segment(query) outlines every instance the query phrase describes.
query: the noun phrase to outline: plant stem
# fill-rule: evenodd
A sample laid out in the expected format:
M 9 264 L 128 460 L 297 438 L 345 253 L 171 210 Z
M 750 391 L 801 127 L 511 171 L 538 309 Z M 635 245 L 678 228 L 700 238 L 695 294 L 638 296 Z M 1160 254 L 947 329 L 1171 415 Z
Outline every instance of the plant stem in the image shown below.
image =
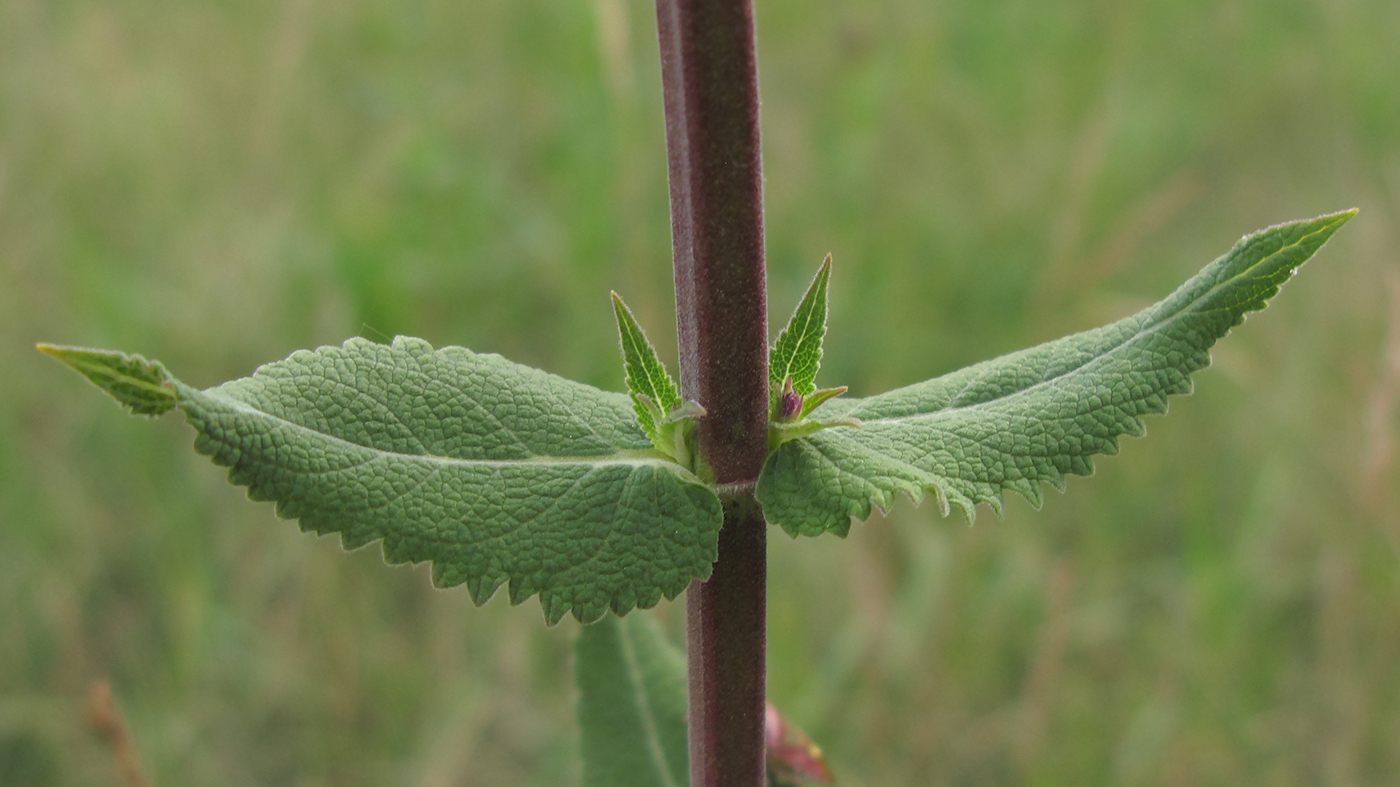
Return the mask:
M 757 82 L 752 0 L 656 0 L 668 154 L 681 387 L 682 396 L 702 403 L 709 414 L 697 422 L 698 450 L 719 484 L 752 485 L 765 459 L 767 426 L 767 334 Z M 763 727 L 765 691 L 766 525 L 750 491 L 727 503 L 716 565 L 709 581 L 692 583 L 687 595 L 689 679 L 689 744 L 692 787 L 761 787 L 765 780 Z

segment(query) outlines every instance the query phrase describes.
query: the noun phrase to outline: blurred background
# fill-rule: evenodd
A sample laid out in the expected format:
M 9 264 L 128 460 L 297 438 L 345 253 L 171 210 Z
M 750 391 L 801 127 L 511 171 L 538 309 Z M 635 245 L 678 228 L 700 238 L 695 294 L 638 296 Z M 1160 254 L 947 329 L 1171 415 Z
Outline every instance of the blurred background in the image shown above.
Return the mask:
M 1357 205 L 1362 211 L 1277 300 L 1216 348 L 1215 363 L 1170 413 L 1039 510 L 1012 498 L 1003 520 L 983 508 L 975 526 L 905 501 L 841 539 L 771 540 L 770 696 L 827 751 L 841 785 L 1372 785 L 1400 783 L 1400 517 L 1394 445 L 1400 372 L 1400 5 L 1389 0 L 864 0 L 758 0 L 771 316 L 781 326 L 825 252 L 835 254 L 831 324 L 821 382 L 871 394 L 1128 314 L 1159 298 L 1249 230 Z M 664 151 L 653 8 L 646 0 L 125 0 L 4 0 L 0 15 L 0 784 L 118 785 L 114 756 L 84 721 L 90 683 L 110 679 L 143 766 L 157 785 L 565 785 L 578 782 L 568 651 L 576 623 L 545 627 L 537 603 L 472 605 L 464 590 L 434 591 L 423 568 L 385 567 L 376 547 L 345 555 L 336 540 L 304 536 L 190 450 L 192 431 L 176 416 L 145 424 L 33 348 L 36 340 L 120 348 L 161 359 L 188 383 L 212 386 L 305 346 L 406 334 L 491 352 L 616 391 L 624 386 L 608 290 L 622 292 L 671 364 L 675 356 Z M 683 605 L 666 603 L 651 613 L 678 635 Z

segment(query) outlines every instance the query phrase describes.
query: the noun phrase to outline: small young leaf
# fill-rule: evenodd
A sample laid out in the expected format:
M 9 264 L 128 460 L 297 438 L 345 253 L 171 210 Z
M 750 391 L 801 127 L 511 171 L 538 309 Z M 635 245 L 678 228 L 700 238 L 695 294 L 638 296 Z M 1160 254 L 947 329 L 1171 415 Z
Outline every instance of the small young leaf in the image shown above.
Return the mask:
M 847 417 L 838 417 L 834 418 L 808 418 L 799 422 L 787 423 L 774 421 L 769 424 L 768 444 L 770 452 L 775 450 L 784 443 L 814 434 L 822 430 L 837 427 L 846 427 L 859 428 L 863 425 L 859 419 Z
M 104 385 L 124 402 L 156 411 L 147 401 L 155 380 L 164 380 L 198 434 L 194 447 L 228 469 L 230 482 L 248 487 L 250 499 L 277 501 L 277 513 L 319 533 L 338 532 L 349 550 L 379 539 L 390 563 L 431 561 L 433 582 L 443 587 L 465 583 L 474 602 L 483 604 L 505 582 L 513 604 L 538 593 L 548 622 L 570 613 L 586 623 L 610 609 L 619 614 L 678 595 L 693 578 L 709 576 L 722 517 L 719 497 L 692 474 L 654 451 L 633 420 L 626 395 L 608 393 L 490 355 L 450 346 L 437 351 L 422 340 L 398 336 L 389 347 L 354 338 L 342 346 L 295 353 L 286 360 L 262 366 L 253 375 L 202 392 L 169 377 L 158 365 L 113 353 L 55 354 L 93 379 L 91 357 L 106 358 L 137 382 Z
M 1143 415 L 1166 412 L 1168 395 L 1190 393 L 1190 374 L 1210 364 L 1209 348 L 1249 313 L 1260 309 L 1356 210 L 1266 228 L 1248 236 L 1158 304 L 1118 322 L 978 364 L 944 376 L 865 399 L 828 401 L 817 413 L 825 417 L 859 418 L 860 429 L 831 429 L 784 443 L 767 458 L 755 492 L 768 520 L 792 534 L 846 533 L 852 517 L 867 519 L 873 503 L 887 509 L 899 491 L 918 501 L 926 490 L 934 491 L 943 514 L 955 503 L 971 520 L 976 503 L 987 503 L 1000 512 L 1002 490 L 1016 491 L 1038 507 L 1042 500 L 1041 481 L 1062 489 L 1067 474 L 1088 475 L 1093 471 L 1092 455 L 1116 453 L 1120 436 L 1144 434 Z
M 139 355 L 77 347 L 39 344 L 37 349 L 59 360 L 77 371 L 114 398 L 132 414 L 154 416 L 163 414 L 178 405 L 173 379 L 158 361 L 150 361 Z
M 788 376 L 792 378 L 794 391 L 801 396 L 807 396 L 815 390 L 815 381 L 822 355 L 822 342 L 826 331 L 827 313 L 827 293 L 832 257 L 828 254 L 786 326 L 780 334 L 770 354 L 770 390 L 781 390 Z
M 634 397 L 645 397 L 633 402 L 638 423 L 645 434 L 658 449 L 669 454 L 671 449 L 660 428 L 667 415 L 681 404 L 678 389 L 633 315 L 617 293 L 613 292 L 612 297 L 620 338 L 626 374 L 626 384 Z
M 686 664 L 680 652 L 671 645 L 647 615 L 635 614 L 621 620 L 611 615 L 581 630 L 575 642 L 575 675 L 579 693 L 577 712 L 582 741 L 584 787 L 686 787 L 688 780 Z
M 674 423 L 679 422 L 685 419 L 698 418 L 706 416 L 707 412 L 703 406 L 693 400 L 686 400 L 669 414 L 664 419 L 663 423 Z
M 817 390 L 804 398 L 797 420 L 808 418 L 812 411 L 829 399 L 839 396 L 847 392 L 848 386 L 841 386 L 833 388 L 829 388 Z

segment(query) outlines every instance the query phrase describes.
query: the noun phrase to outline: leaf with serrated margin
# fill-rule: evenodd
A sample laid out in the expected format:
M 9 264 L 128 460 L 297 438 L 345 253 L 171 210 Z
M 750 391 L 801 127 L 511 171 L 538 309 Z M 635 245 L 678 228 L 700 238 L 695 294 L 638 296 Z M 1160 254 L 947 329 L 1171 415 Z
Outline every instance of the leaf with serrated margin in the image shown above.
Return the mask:
M 637 613 L 621 620 L 611 615 L 581 630 L 575 642 L 575 677 L 579 692 L 577 714 L 582 737 L 583 787 L 686 787 L 688 779 L 686 663 L 680 651 L 668 642 L 649 616 Z
M 538 593 L 547 620 L 554 623 L 569 611 L 582 622 L 597 619 L 610 609 L 619 614 L 678 595 L 693 578 L 709 576 L 723 514 L 717 495 L 687 471 L 656 452 L 634 422 L 626 395 L 605 392 L 491 355 L 452 346 L 436 350 L 420 339 L 397 337 L 389 347 L 356 338 L 339 347 L 324 347 L 260 367 L 253 375 L 202 392 L 165 376 L 189 422 L 199 431 L 194 448 L 229 469 L 229 481 L 247 487 L 250 499 L 276 501 L 278 515 L 299 520 L 303 530 L 338 534 L 349 550 L 379 539 L 389 563 L 432 561 L 433 583 L 443 587 L 465 584 L 478 605 L 507 583 L 512 604 Z M 113 365 L 128 356 L 107 352 Z
M 616 292 L 611 292 L 624 360 L 627 386 L 634 397 L 633 405 L 638 423 L 651 441 L 660 450 L 669 451 L 670 447 L 661 432 L 656 413 L 637 397 L 645 397 L 658 408 L 663 417 L 682 404 L 677 387 L 658 357 L 654 348 L 622 299 Z
M 831 429 L 785 443 L 768 457 L 755 491 L 768 519 L 793 534 L 847 533 L 852 518 L 867 519 L 873 503 L 886 510 L 900 491 L 918 501 L 926 489 L 934 492 L 944 516 L 954 503 L 972 520 L 976 503 L 987 503 L 1000 513 L 1003 489 L 1017 492 L 1037 507 L 1042 503 L 1041 481 L 1063 490 L 1066 474 L 1088 475 L 1093 471 L 1092 454 L 1116 454 L 1119 435 L 1143 435 L 1142 415 L 1166 412 L 1168 395 L 1191 392 L 1190 374 L 1210 364 L 1209 348 L 1253 311 L 1262 309 L 1283 284 L 1356 210 L 1273 226 L 1247 236 L 1158 304 L 1117 322 L 978 364 L 932 380 L 863 399 L 835 399 L 816 409 L 815 416 L 859 418 L 860 429 Z
M 769 361 L 770 388 L 782 389 L 789 375 L 793 380 L 793 388 L 800 396 L 807 396 L 815 390 L 815 379 L 820 366 L 823 339 L 826 331 L 828 288 L 832 256 L 828 253 L 786 326 L 780 334 L 771 352 Z

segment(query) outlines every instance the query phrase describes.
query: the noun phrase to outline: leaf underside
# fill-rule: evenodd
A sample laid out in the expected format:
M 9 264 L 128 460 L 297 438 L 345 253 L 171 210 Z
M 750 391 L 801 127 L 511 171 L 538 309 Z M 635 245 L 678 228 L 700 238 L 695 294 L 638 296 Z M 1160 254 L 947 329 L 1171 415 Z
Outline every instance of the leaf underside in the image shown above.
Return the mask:
M 432 561 L 433 583 L 443 587 L 465 584 L 474 602 L 483 604 L 504 583 L 514 604 L 538 593 L 547 620 L 553 623 L 569 612 L 584 622 L 677 596 L 693 578 L 710 575 L 722 513 L 717 495 L 687 471 L 657 453 L 634 422 L 629 399 L 489 355 L 451 346 L 437 351 L 422 340 L 398 336 L 390 347 L 352 338 L 342 346 L 297 352 L 287 359 L 260 367 L 253 375 L 202 392 L 168 377 L 182 410 L 198 432 L 195 449 L 228 468 L 230 482 L 248 487 L 249 498 L 276 502 L 278 515 L 299 520 L 303 530 L 339 534 L 347 550 L 380 540 L 389 563 Z M 128 356 L 105 352 L 115 365 Z
M 582 739 L 583 787 L 685 787 L 688 783 L 686 667 L 683 655 L 669 643 L 649 616 L 640 614 L 621 619 L 609 615 L 580 631 L 575 643 L 575 677 L 579 692 L 577 712 Z
M 954 504 L 971 520 L 977 503 L 988 503 L 1000 514 L 1003 490 L 1015 491 L 1039 508 L 1042 481 L 1062 490 L 1067 474 L 1089 475 L 1093 470 L 1092 454 L 1116 454 L 1119 436 L 1144 434 L 1143 415 L 1166 412 L 1168 395 L 1191 392 L 1190 374 L 1210 364 L 1209 348 L 1252 311 L 1262 309 L 1285 281 L 1353 214 L 1354 210 L 1268 228 L 1247 236 L 1162 301 L 1137 314 L 1110 324 L 971 366 L 947 375 L 869 398 L 833 400 L 816 409 L 814 416 L 859 418 L 861 429 L 830 429 L 783 444 L 767 458 L 755 492 L 768 520 L 793 535 L 846 534 L 852 518 L 867 519 L 873 503 L 886 510 L 901 491 L 917 502 L 926 490 L 933 491 L 944 516 Z
M 158 416 L 176 407 L 178 402 L 173 379 L 161 364 L 138 355 L 76 347 L 39 344 L 37 349 L 65 363 L 110 395 L 130 413 L 135 415 Z

